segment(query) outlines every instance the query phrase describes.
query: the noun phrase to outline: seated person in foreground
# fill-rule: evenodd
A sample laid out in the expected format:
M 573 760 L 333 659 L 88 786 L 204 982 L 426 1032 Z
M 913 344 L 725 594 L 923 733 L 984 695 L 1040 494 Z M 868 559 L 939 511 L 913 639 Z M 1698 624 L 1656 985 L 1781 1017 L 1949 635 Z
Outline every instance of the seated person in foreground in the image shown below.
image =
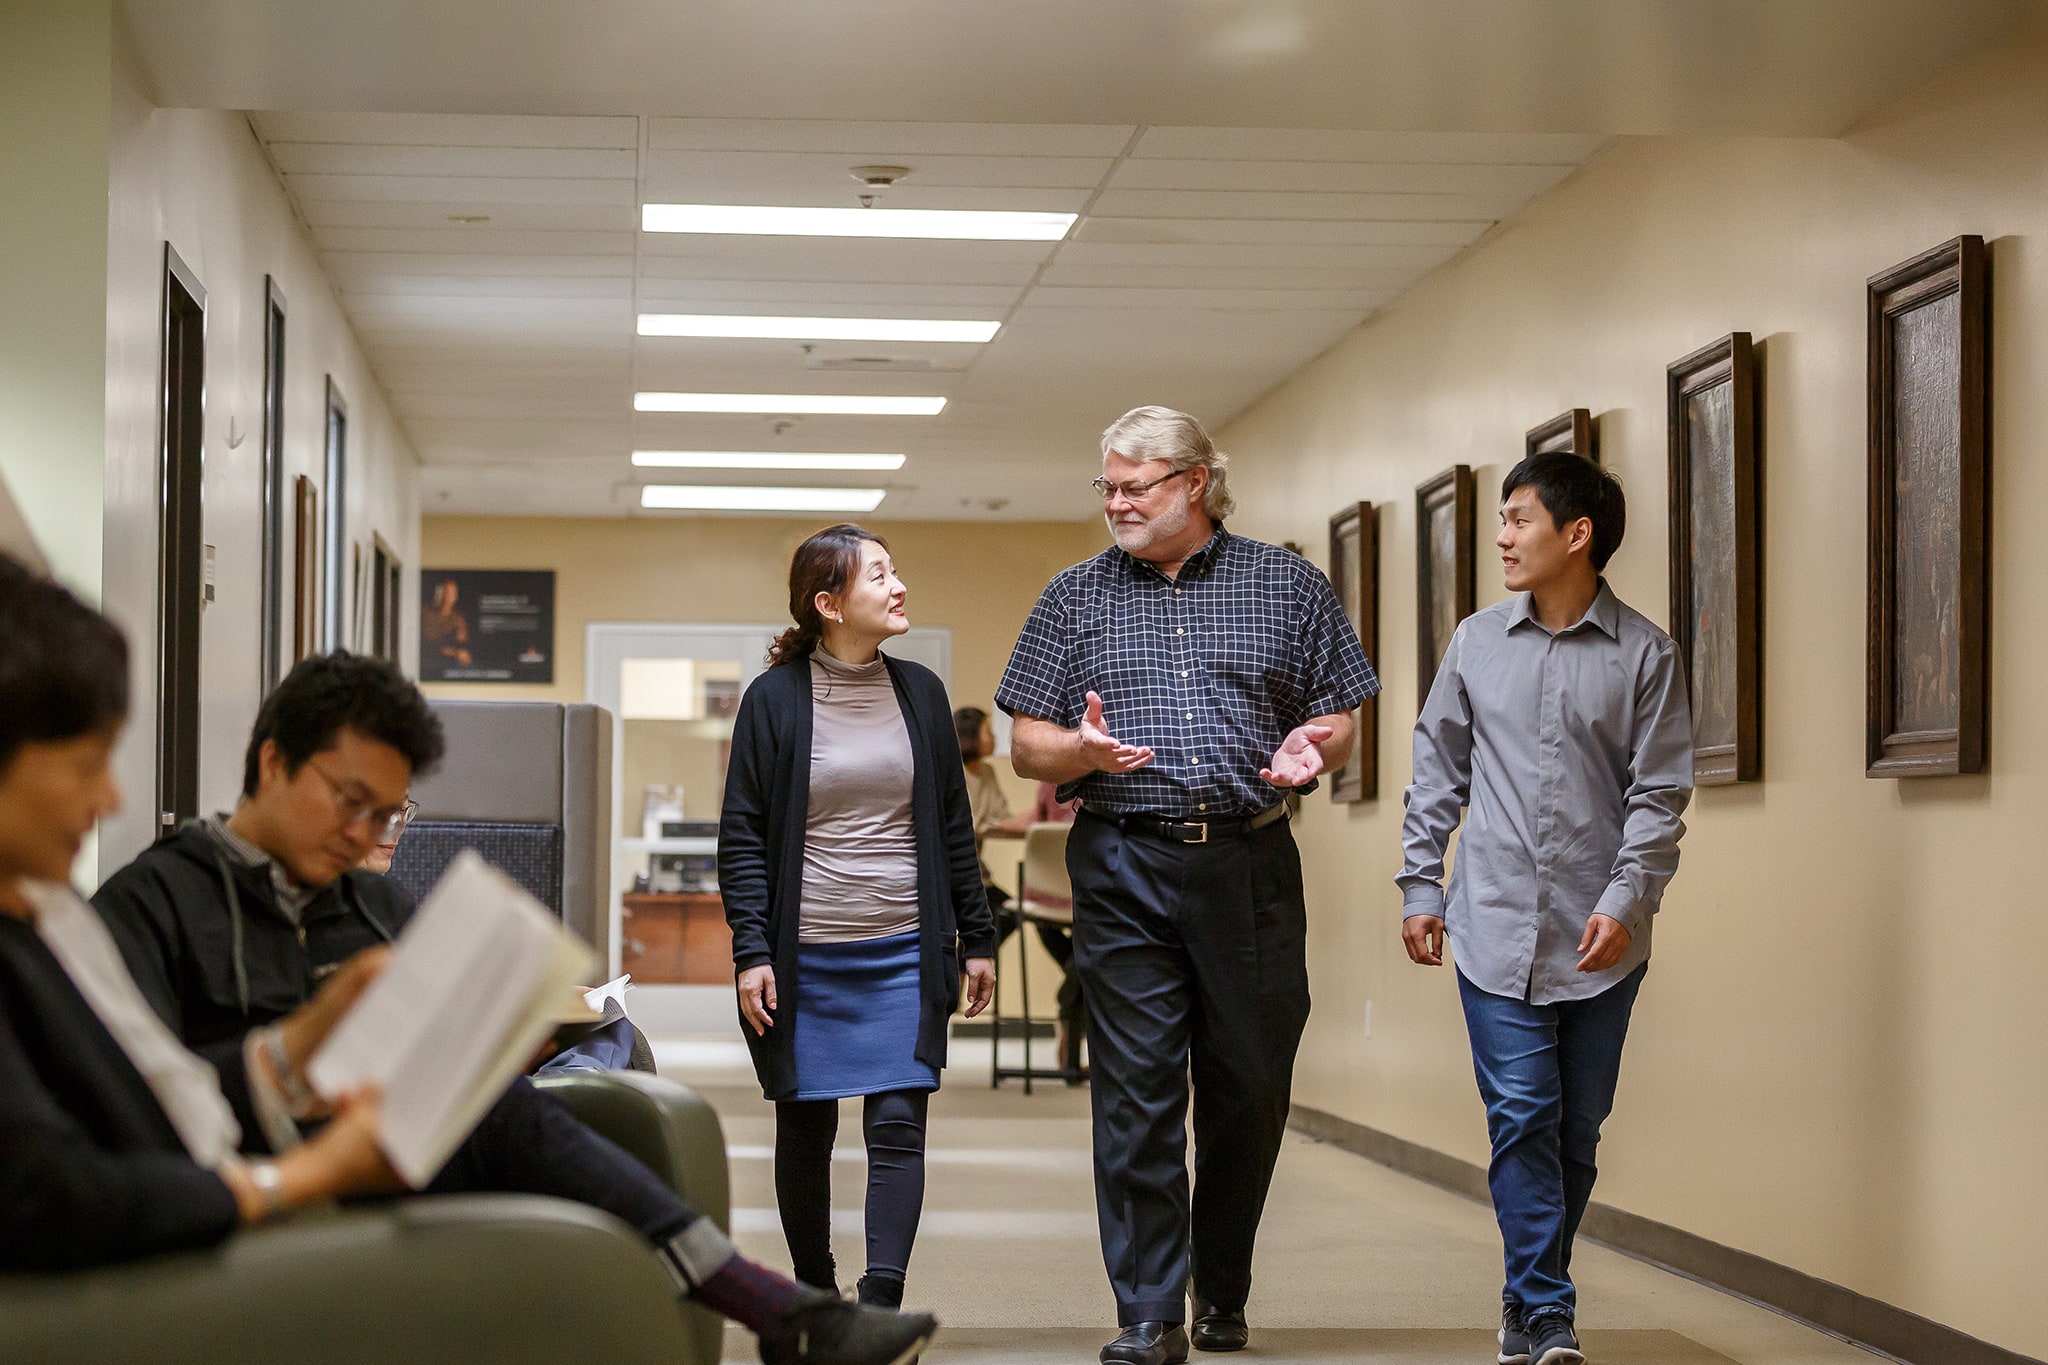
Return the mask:
M 216 964 L 230 992 L 248 991 L 252 1031 L 216 1030 L 212 1067 L 178 1043 L 131 976 L 105 926 L 64 882 L 86 834 L 120 803 L 109 760 L 126 708 L 127 651 L 119 631 L 60 587 L 0 556 L 0 862 L 0 1271 L 65 1271 L 216 1244 L 240 1225 L 325 1199 L 396 1192 L 403 1187 L 376 1145 L 378 1110 L 374 1093 L 346 1098 L 330 1112 L 306 1093 L 297 1071 L 384 963 L 382 950 L 353 957 L 315 996 L 308 981 L 296 1000 L 260 968 L 258 924 L 284 912 L 271 896 L 239 908 L 248 951 L 238 972 L 228 959 Z M 932 1321 L 843 1305 L 737 1256 L 719 1229 L 684 1206 L 646 1170 L 520 1078 L 429 1190 L 519 1190 L 577 1199 L 616 1214 L 641 1230 L 691 1297 L 757 1331 L 764 1360 L 895 1364 L 928 1340 Z M 370 832 L 358 818 L 315 842 L 329 850 L 334 871 L 354 864 Z M 427 761 L 438 756 L 438 735 L 422 706 L 405 735 Z M 294 1103 L 303 1119 L 327 1119 L 306 1141 L 283 1112 Z M 298 902 L 305 924 L 319 923 L 315 895 Z M 386 704 L 407 685 L 391 674 L 380 697 Z M 181 968 L 199 974 L 204 963 L 181 955 Z

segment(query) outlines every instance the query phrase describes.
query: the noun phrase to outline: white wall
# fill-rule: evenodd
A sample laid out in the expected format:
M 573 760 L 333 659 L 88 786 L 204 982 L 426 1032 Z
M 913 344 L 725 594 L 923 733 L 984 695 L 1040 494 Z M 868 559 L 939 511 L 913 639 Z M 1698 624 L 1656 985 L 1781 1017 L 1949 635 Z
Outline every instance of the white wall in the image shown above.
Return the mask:
M 201 805 L 208 810 L 231 808 L 239 791 L 246 738 L 259 703 L 265 276 L 276 277 L 287 311 L 285 446 L 286 599 L 291 592 L 290 481 L 302 472 L 324 485 L 325 380 L 331 373 L 349 408 L 348 536 L 368 554 L 373 531 L 395 549 L 408 571 L 400 602 L 408 667 L 416 628 L 418 541 L 417 460 L 357 344 L 306 234 L 243 116 L 233 112 L 157 109 L 130 55 L 117 43 L 114 54 L 105 305 L 105 607 L 128 631 L 135 648 L 134 709 L 117 761 L 129 807 L 103 829 L 103 872 L 119 866 L 154 838 L 156 647 L 161 279 L 167 239 L 206 291 L 205 540 L 217 548 L 216 599 L 202 617 Z M 289 650 L 289 600 L 282 629 Z
M 1735 329 L 1760 344 L 1765 482 L 1765 780 L 1696 797 L 1602 1149 L 1599 1199 L 1785 1264 L 2032 1355 L 2042 1349 L 2048 1130 L 2048 919 L 2035 851 L 2048 801 L 2048 724 L 2039 701 L 2048 660 L 2040 590 L 2048 549 L 2032 530 L 2048 497 L 2041 358 L 2047 344 L 2048 24 L 2037 22 L 1839 139 L 1626 139 L 1290 380 L 1225 431 L 1250 533 L 1299 539 L 1323 559 L 1328 515 L 1359 498 L 1382 503 L 1380 800 L 1345 808 L 1311 797 L 1302 824 L 1316 1002 L 1295 1089 L 1301 1102 L 1483 1165 L 1488 1149 L 1453 980 L 1407 963 L 1399 943 L 1399 832 L 1416 707 L 1414 486 L 1450 464 L 1474 465 L 1480 492 L 1480 603 L 1504 596 L 1491 538 L 1499 486 L 1529 427 L 1573 405 L 1597 413 L 1604 462 L 1620 472 L 1632 505 L 1627 538 L 1608 573 L 1618 593 L 1659 623 L 1668 616 L 1665 365 Z M 1962 232 L 1990 244 L 1993 302 L 1992 756 L 1984 776 L 1880 781 L 1863 776 L 1867 277 Z

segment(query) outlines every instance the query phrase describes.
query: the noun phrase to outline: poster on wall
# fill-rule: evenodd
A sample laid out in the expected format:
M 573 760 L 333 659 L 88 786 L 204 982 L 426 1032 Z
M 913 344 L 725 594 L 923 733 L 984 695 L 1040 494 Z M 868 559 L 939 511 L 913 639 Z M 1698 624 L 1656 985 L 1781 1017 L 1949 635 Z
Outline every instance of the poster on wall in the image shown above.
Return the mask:
M 426 569 L 421 573 L 420 681 L 553 683 L 555 572 L 540 570 Z

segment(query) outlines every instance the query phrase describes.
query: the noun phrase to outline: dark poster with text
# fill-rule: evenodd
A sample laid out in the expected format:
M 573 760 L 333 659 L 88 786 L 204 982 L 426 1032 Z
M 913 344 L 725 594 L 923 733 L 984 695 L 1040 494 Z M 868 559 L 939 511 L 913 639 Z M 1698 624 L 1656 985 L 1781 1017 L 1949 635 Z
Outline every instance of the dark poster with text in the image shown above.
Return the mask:
M 421 605 L 420 680 L 551 684 L 554 677 L 554 571 L 427 569 L 421 573 Z

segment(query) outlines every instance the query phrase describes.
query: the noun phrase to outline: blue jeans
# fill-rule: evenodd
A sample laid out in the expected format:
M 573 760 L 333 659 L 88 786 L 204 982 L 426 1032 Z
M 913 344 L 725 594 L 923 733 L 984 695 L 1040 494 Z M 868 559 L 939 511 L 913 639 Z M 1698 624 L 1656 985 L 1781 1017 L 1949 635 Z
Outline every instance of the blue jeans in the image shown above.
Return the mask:
M 1543 1005 L 1486 993 L 1458 975 L 1479 1090 L 1486 1107 L 1491 1146 L 1489 1185 L 1504 1247 L 1504 1301 L 1519 1306 L 1525 1315 L 1575 1312 L 1575 1289 L 1568 1275 L 1573 1240 L 1594 1185 L 1600 1127 L 1612 1108 L 1630 1015 L 1648 963 L 1605 991 L 1588 999 Z

